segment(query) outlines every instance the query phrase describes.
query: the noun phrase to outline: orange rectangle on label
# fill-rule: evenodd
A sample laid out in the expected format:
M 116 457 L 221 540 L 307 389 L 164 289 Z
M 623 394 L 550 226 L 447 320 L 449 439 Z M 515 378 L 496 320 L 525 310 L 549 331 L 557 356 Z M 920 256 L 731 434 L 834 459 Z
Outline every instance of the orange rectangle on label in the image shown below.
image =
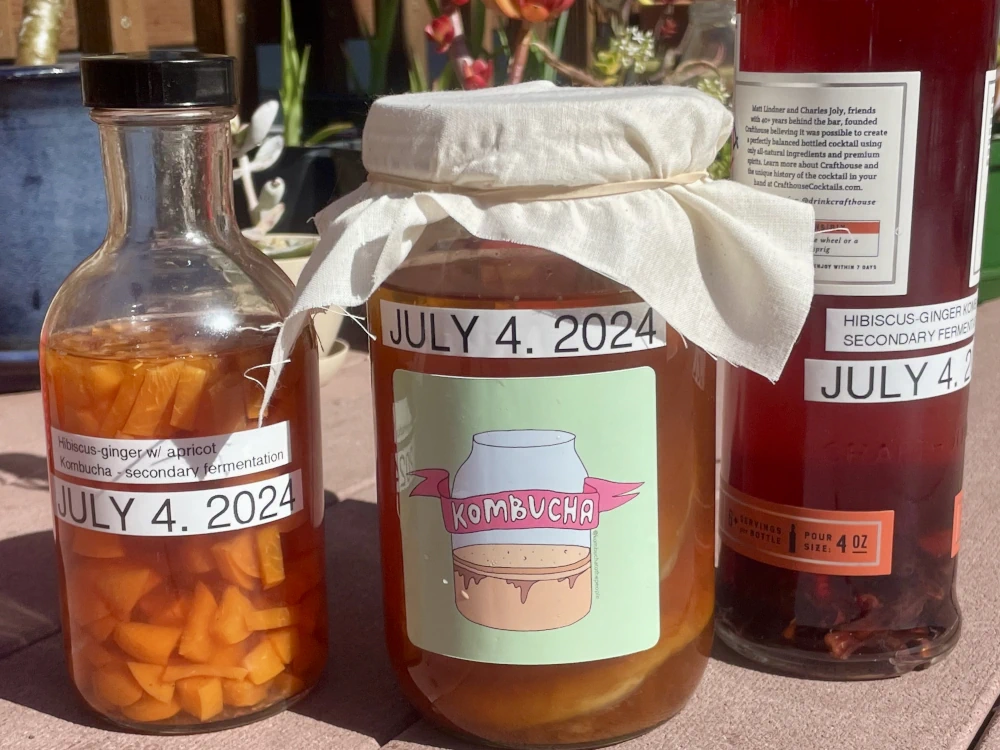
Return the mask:
M 951 557 L 953 558 L 958 554 L 960 547 L 960 536 L 961 522 L 962 504 L 964 491 L 959 491 L 955 498 L 953 516 L 952 544 L 951 549 Z
M 876 221 L 816 221 L 816 232 L 839 233 L 855 235 L 878 235 L 880 232 L 880 222 Z
M 881 576 L 891 574 L 894 515 L 894 511 L 830 511 L 788 506 L 755 498 L 723 483 L 720 490 L 720 535 L 723 542 L 734 551 L 759 562 L 782 568 L 815 574 L 861 576 Z

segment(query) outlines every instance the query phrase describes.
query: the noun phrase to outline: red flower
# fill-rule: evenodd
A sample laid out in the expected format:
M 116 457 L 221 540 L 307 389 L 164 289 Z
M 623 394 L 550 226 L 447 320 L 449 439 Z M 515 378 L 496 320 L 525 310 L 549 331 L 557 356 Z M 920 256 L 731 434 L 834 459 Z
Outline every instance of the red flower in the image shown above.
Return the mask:
M 488 61 L 480 59 L 469 62 L 463 62 L 462 68 L 463 88 L 467 90 L 472 89 L 481 89 L 491 86 L 493 81 L 494 65 L 492 60 Z
M 455 36 L 455 29 L 453 24 L 449 15 L 443 15 L 433 19 L 425 28 L 425 33 L 427 37 L 437 45 L 437 51 L 441 53 L 447 52 Z
M 660 38 L 667 39 L 672 38 L 678 32 L 678 23 L 672 18 L 664 18 L 661 22 L 657 30 Z
M 555 18 L 570 8 L 575 0 L 486 0 L 487 5 L 491 5 L 509 18 L 517 20 L 522 20 L 532 23 L 544 22 Z
M 451 5 L 458 7 L 468 4 L 469 0 L 451 0 Z

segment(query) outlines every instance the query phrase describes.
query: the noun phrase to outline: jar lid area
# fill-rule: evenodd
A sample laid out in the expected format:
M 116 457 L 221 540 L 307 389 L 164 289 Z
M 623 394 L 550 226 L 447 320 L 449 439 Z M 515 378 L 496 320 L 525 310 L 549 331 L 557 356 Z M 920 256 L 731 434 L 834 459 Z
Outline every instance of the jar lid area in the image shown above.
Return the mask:
M 86 107 L 116 109 L 151 109 L 232 106 L 236 103 L 235 71 L 234 58 L 228 56 L 172 51 L 156 51 L 145 53 L 115 54 L 83 57 L 80 64 L 84 103 Z

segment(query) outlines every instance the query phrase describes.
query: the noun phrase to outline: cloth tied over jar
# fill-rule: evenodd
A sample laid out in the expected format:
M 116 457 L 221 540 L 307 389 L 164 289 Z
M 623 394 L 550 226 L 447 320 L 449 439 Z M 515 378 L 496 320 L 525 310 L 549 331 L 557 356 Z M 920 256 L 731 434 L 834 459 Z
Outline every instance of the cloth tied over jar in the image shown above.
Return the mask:
M 273 392 L 281 366 L 311 312 L 361 304 L 412 253 L 465 231 L 478 238 L 538 247 L 567 257 L 634 290 L 684 336 L 714 356 L 777 380 L 805 321 L 813 294 L 813 208 L 729 181 L 712 181 L 706 171 L 731 134 L 734 118 L 721 103 L 693 89 L 665 86 L 596 89 L 560 88 L 546 81 L 473 91 L 410 94 L 380 98 L 372 105 L 363 134 L 363 161 L 370 177 L 362 187 L 331 204 L 315 217 L 321 238 L 301 275 L 296 300 L 275 348 L 265 399 Z

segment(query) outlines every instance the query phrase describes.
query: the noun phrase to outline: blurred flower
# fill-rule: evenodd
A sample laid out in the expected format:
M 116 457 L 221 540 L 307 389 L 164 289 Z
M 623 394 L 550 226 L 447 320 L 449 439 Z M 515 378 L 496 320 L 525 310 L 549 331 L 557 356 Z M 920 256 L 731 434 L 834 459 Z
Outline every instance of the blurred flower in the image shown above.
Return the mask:
M 493 81 L 494 64 L 492 60 L 486 60 L 478 59 L 470 61 L 463 61 L 462 66 L 463 88 L 468 90 L 485 88 L 491 86 Z
M 437 45 L 437 51 L 441 53 L 447 52 L 455 37 L 455 29 L 451 19 L 450 15 L 443 15 L 433 19 L 425 28 L 425 33 L 427 37 Z
M 483 0 L 486 4 L 498 10 L 510 19 L 522 20 L 532 23 L 538 23 L 548 21 L 560 15 L 571 7 L 575 0 Z
M 667 17 L 663 19 L 657 26 L 657 35 L 663 39 L 669 39 L 676 35 L 678 28 L 678 24 L 675 19 Z
M 612 38 L 608 49 L 597 53 L 595 67 L 606 76 L 615 76 L 624 71 L 631 71 L 639 75 L 655 72 L 661 64 L 657 58 L 655 43 L 652 32 L 642 31 L 637 27 L 627 27 Z

